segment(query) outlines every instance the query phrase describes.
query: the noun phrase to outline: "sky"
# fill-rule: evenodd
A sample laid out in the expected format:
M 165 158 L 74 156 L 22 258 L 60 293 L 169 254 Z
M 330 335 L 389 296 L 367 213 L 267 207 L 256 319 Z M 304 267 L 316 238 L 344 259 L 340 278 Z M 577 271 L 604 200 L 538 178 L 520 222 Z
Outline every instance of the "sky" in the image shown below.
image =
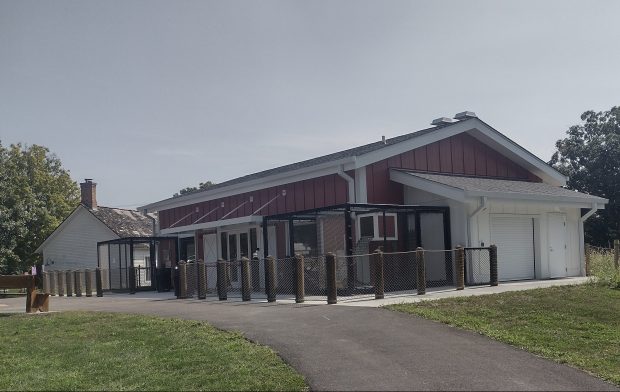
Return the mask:
M 218 182 L 266 169 L 403 134 L 428 127 L 432 119 L 469 110 L 547 162 L 556 143 L 586 110 L 604 111 L 620 104 L 620 38 L 620 1 L 400 1 L 396 0 L 312 1 L 256 1 L 56 0 L 52 1 L 0 0 L 0 142 L 4 145 L 18 142 L 44 145 L 57 155 L 76 181 L 91 177 L 98 183 L 98 201 L 100 205 L 132 208 L 167 198 L 180 189 L 208 180 Z

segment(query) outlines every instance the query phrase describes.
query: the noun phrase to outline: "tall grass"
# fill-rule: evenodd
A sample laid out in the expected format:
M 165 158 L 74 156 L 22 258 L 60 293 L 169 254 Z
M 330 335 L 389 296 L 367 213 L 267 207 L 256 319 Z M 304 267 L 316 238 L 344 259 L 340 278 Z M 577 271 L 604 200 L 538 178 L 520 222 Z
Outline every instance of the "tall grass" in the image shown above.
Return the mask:
M 590 274 L 592 283 L 607 287 L 620 289 L 620 269 L 614 265 L 614 259 L 613 250 L 597 249 L 592 249 L 590 253 L 589 261 L 590 265 Z

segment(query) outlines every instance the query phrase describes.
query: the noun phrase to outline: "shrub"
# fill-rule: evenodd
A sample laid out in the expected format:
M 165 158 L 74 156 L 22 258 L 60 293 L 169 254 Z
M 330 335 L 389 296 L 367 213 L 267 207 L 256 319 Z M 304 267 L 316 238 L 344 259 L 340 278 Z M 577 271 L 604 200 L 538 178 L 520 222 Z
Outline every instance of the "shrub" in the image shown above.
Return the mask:
M 593 250 L 590 254 L 589 260 L 590 264 L 590 272 L 591 280 L 593 283 L 612 288 L 620 288 L 620 269 L 616 268 L 614 264 L 614 260 L 613 251 Z

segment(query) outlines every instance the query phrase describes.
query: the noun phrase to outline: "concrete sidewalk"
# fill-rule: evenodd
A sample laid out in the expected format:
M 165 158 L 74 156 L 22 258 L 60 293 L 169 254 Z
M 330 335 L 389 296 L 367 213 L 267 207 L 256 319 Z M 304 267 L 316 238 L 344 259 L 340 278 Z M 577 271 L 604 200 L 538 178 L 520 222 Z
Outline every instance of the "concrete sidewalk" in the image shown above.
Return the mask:
M 207 300 L 177 300 L 171 295 L 143 293 L 134 296 L 117 294 L 99 298 L 52 298 L 51 309 L 59 311 L 78 310 L 136 313 L 200 320 L 204 320 L 222 329 L 239 331 L 251 340 L 274 348 L 283 358 L 303 375 L 313 390 L 619 390 L 613 386 L 582 371 L 546 360 L 523 351 L 476 334 L 413 316 L 372 307 L 336 306 L 305 304 L 227 301 Z M 23 298 L 0 299 L 0 311 L 23 311 Z

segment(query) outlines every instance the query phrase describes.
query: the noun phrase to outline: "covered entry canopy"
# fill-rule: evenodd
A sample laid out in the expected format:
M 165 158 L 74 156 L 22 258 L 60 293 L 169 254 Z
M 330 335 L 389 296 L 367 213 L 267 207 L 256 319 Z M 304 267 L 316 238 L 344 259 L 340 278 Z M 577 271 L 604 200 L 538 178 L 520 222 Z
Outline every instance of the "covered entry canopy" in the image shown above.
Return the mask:
M 594 203 L 602 205 L 606 204 L 609 200 L 599 197 L 540 182 L 533 182 L 488 178 L 433 174 L 397 169 L 390 169 L 390 180 L 412 187 L 440 195 L 453 200 L 464 201 L 470 198 L 485 197 L 501 199 L 548 201 L 560 203 L 571 203 L 586 204 L 588 208 Z

